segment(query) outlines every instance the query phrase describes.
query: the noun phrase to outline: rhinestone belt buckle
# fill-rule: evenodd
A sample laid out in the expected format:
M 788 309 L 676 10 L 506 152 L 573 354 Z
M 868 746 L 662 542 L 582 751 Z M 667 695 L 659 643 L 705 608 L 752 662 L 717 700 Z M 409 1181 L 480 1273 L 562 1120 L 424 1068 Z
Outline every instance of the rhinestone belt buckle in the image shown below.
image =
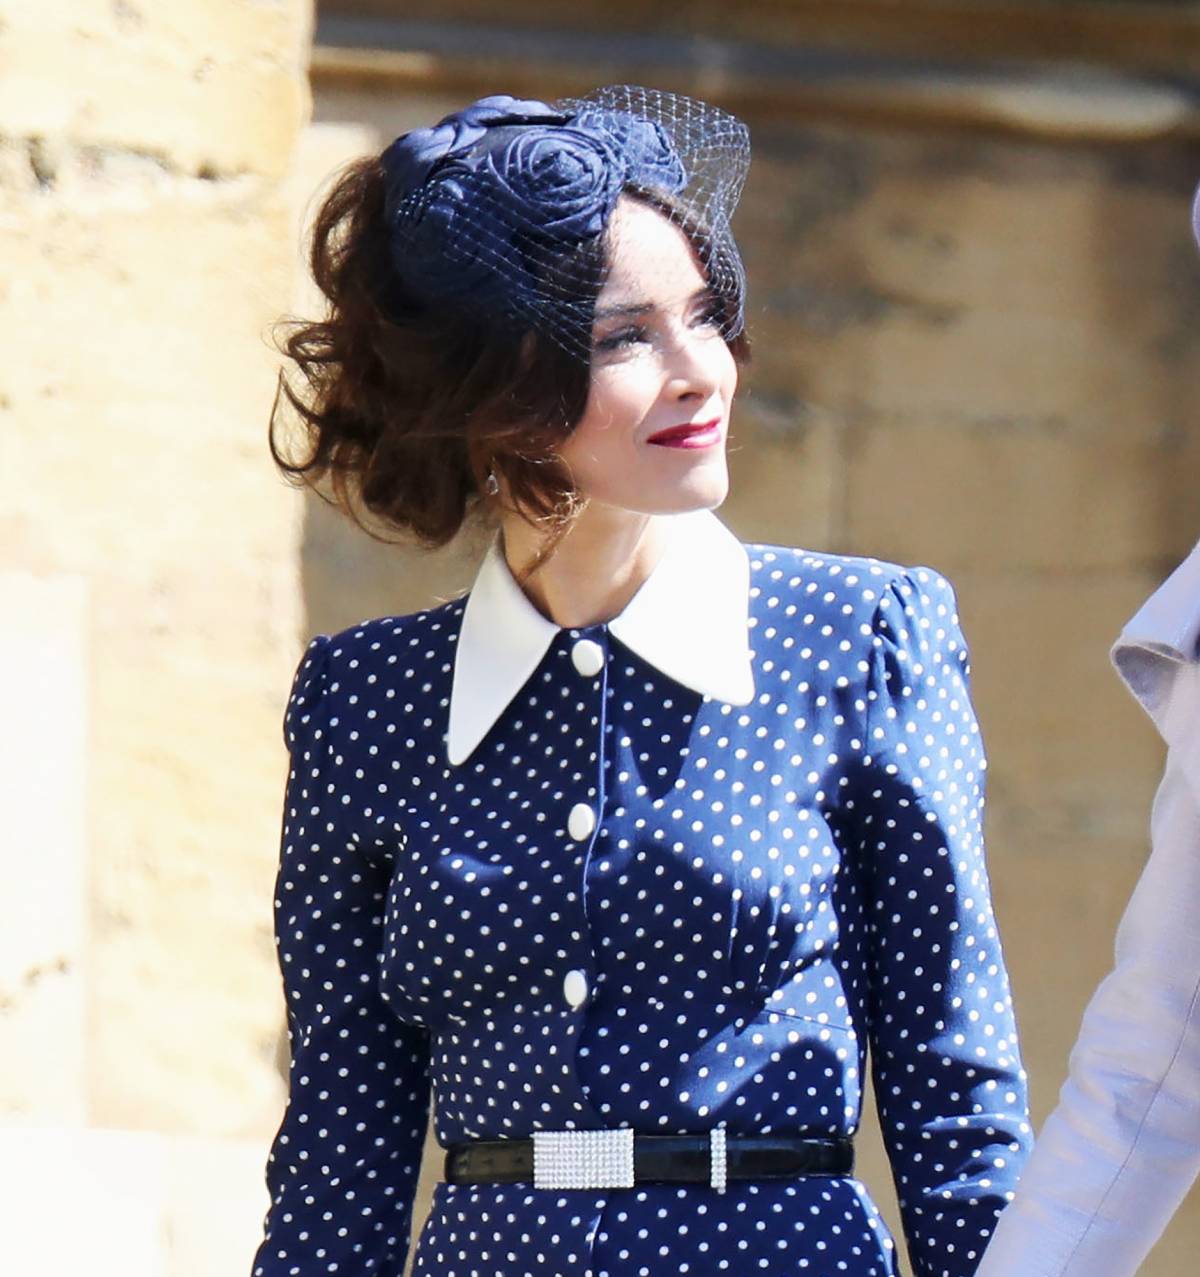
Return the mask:
M 541 1131 L 533 1133 L 534 1167 L 534 1187 L 550 1189 L 595 1189 L 634 1187 L 634 1133 L 632 1129 L 617 1130 Z
M 723 1193 L 727 1190 L 728 1176 L 728 1160 L 726 1131 L 724 1127 L 717 1127 L 710 1131 L 710 1185 L 717 1193 Z

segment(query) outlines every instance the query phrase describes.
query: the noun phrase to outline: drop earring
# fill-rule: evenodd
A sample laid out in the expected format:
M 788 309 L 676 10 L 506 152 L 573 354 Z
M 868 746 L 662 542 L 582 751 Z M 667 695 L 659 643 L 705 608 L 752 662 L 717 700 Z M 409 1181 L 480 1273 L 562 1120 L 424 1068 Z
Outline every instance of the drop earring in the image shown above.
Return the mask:
M 485 491 L 488 495 L 493 496 L 497 495 L 500 489 L 499 482 L 494 470 L 489 469 L 487 477 L 485 481 Z

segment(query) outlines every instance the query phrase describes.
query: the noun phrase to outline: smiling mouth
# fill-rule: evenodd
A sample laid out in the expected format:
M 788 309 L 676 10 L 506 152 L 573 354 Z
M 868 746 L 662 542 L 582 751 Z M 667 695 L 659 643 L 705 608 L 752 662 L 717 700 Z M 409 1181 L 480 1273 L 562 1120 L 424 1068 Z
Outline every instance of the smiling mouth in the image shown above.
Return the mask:
M 720 442 L 722 437 L 720 418 L 715 418 L 709 421 L 697 423 L 686 423 L 666 429 L 655 434 L 648 439 L 648 443 L 656 446 L 689 449 L 697 449 L 710 447 Z

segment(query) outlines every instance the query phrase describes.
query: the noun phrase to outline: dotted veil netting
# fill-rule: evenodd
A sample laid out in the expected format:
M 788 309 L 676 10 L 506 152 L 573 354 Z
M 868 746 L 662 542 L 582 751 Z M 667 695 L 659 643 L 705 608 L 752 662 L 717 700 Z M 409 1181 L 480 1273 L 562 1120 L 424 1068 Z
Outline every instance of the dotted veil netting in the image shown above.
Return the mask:
M 744 183 L 750 156 L 748 129 L 729 113 L 686 96 L 629 86 L 608 86 L 582 97 L 549 104 L 503 97 L 486 98 L 434 125 L 399 137 L 381 156 L 387 183 L 386 208 L 394 273 L 388 304 L 403 319 L 416 322 L 431 307 L 453 309 L 467 321 L 538 329 L 576 358 L 591 358 L 594 306 L 614 249 L 612 215 L 622 197 L 649 205 L 683 232 L 700 262 L 718 306 L 713 319 L 728 340 L 743 329 L 744 270 L 729 224 Z M 646 280 L 649 293 L 670 297 L 672 280 L 665 276 Z

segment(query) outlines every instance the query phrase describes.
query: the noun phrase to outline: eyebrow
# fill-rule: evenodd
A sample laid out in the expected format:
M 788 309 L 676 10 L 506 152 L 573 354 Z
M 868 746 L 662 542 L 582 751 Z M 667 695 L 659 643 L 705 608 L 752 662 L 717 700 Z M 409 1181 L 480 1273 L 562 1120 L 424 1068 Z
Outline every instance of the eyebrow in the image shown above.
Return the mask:
M 625 317 L 649 314 L 660 307 L 655 303 L 647 302 L 639 302 L 597 308 L 594 314 L 594 321 L 600 322 L 619 317 Z M 689 305 L 712 294 L 712 289 L 708 286 L 704 286 L 693 293 L 686 301 Z
M 634 303 L 630 304 L 597 308 L 593 317 L 598 321 L 608 320 L 612 318 L 648 314 L 656 308 L 650 303 Z

